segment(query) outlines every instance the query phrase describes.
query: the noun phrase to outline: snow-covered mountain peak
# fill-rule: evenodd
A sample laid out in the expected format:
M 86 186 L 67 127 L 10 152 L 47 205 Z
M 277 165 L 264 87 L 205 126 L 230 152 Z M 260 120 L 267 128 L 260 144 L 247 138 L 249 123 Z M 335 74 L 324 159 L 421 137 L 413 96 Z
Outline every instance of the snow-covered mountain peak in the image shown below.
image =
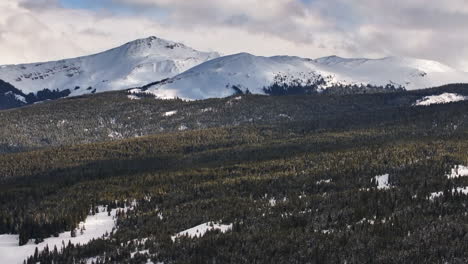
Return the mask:
M 152 36 L 147 38 L 139 39 L 129 42 L 120 47 L 116 48 L 125 50 L 126 55 L 131 56 L 141 57 L 154 56 L 178 57 L 185 58 L 192 56 L 198 56 L 202 53 L 198 51 L 184 45 L 184 44 L 166 40 Z M 213 57 L 219 57 L 219 53 L 206 53 L 206 55 Z
M 69 90 L 71 95 L 76 95 L 114 90 L 118 90 L 145 85 L 149 83 L 172 77 L 199 64 L 220 56 L 215 52 L 201 52 L 181 44 L 152 36 L 148 38 L 135 40 L 113 49 L 92 55 L 70 59 L 49 62 L 17 65 L 5 65 L 0 68 L 0 79 L 10 83 L 25 94 L 36 93 L 44 89 L 64 91 Z
M 256 56 L 245 52 L 221 57 L 218 53 L 198 51 L 183 44 L 152 36 L 135 40 L 110 50 L 88 56 L 51 62 L 0 66 L 0 79 L 11 84 L 19 90 L 7 89 L 2 94 L 22 104 L 17 98 L 24 98 L 28 103 L 62 97 L 145 86 L 150 83 L 157 83 L 149 88 L 148 92 L 152 93 L 161 98 L 169 98 L 200 99 L 229 96 L 235 93 L 248 92 L 260 94 L 283 94 L 282 89 L 293 89 L 296 93 L 305 88 L 309 91 L 322 91 L 331 87 L 341 89 L 352 86 L 355 90 L 367 86 L 376 90 L 382 87 L 403 87 L 407 89 L 418 89 L 458 82 L 468 82 L 468 73 L 458 71 L 439 62 L 419 59 L 398 57 L 388 57 L 377 59 L 355 58 L 346 58 L 335 56 L 312 59 L 290 56 L 276 56 L 270 57 Z

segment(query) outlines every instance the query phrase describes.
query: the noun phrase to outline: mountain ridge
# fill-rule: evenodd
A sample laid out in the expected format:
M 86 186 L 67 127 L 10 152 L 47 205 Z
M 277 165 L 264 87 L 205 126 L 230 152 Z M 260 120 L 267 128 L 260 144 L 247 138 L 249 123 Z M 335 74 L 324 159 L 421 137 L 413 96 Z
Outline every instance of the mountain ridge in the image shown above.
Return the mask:
M 63 91 L 68 89 L 70 96 L 114 90 L 119 90 L 144 85 L 148 83 L 174 76 L 202 62 L 220 56 L 215 52 L 201 52 L 188 47 L 183 44 L 162 39 L 153 36 L 148 38 L 134 40 L 112 49 L 91 55 L 48 62 L 38 62 L 34 63 L 0 66 L 0 79 L 14 86 L 25 94 L 34 93 L 47 89 L 51 91 Z
M 147 91 L 162 99 L 179 98 L 193 100 L 214 97 L 225 97 L 237 92 L 245 93 L 268 94 L 271 86 L 277 86 L 285 90 L 291 89 L 296 92 L 301 89 L 305 92 L 320 92 L 336 86 L 343 87 L 364 87 L 369 86 L 386 88 L 387 87 L 404 88 L 411 90 L 433 87 L 456 82 L 468 82 L 468 73 L 461 72 L 435 61 L 410 58 L 394 57 L 387 57 L 379 59 L 367 59 L 361 58 L 351 59 L 332 56 L 315 59 L 311 59 L 292 56 L 274 56 L 270 57 L 258 56 L 247 53 L 239 53 L 214 59 L 196 66 L 166 81 L 153 86 Z
M 436 61 L 402 57 L 386 57 L 378 59 L 354 58 L 344 58 L 335 55 L 314 59 L 283 55 L 270 57 L 258 56 L 245 52 L 223 56 L 215 52 L 204 52 L 198 51 L 183 44 L 152 36 L 147 38 L 134 40 L 112 49 L 91 55 L 56 61 L 0 66 L 0 79 L 14 87 L 16 92 L 0 91 L 1 101 L 9 102 L 0 108 L 16 107 L 46 100 L 116 90 L 123 90 L 139 87 L 161 99 L 181 98 L 191 100 L 225 97 L 238 93 L 249 93 L 278 95 L 322 92 L 337 87 L 342 91 L 355 92 L 396 90 L 404 88 L 410 90 L 439 86 L 451 83 L 468 83 L 468 73 L 460 71 Z

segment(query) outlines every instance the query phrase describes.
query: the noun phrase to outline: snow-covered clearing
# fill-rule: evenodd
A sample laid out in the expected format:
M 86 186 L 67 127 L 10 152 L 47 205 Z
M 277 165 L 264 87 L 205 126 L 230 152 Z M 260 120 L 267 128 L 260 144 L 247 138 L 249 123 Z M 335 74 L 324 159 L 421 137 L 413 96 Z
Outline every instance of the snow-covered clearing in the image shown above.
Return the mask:
M 451 173 L 446 176 L 450 179 L 462 177 L 468 176 L 468 167 L 461 165 L 456 165 L 453 169 L 452 167 Z
M 440 95 L 437 95 L 427 96 L 417 101 L 414 105 L 417 106 L 426 106 L 436 104 L 443 104 L 455 102 L 463 101 L 467 99 L 467 97 L 458 94 L 452 93 L 444 93 Z
M 386 174 L 377 176 L 374 177 L 377 184 L 377 189 L 382 190 L 389 189 L 391 187 L 389 183 L 389 174 Z
M 71 237 L 71 232 L 69 231 L 62 233 L 57 237 L 52 237 L 45 239 L 43 243 L 35 244 L 31 239 L 27 245 L 19 246 L 19 236 L 6 234 L 0 235 L 0 263 L 11 264 L 22 264 L 26 258 L 34 254 L 36 246 L 40 252 L 48 245 L 48 248 L 52 251 L 55 245 L 59 251 L 62 246 L 62 240 L 65 245 L 67 245 L 69 241 L 75 245 L 80 244 L 82 245 L 87 243 L 93 239 L 102 238 L 106 233 L 110 233 L 115 226 L 115 217 L 117 209 L 112 210 L 109 217 L 105 207 L 99 207 L 99 213 L 87 217 L 84 222 L 81 222 L 76 232 L 76 237 Z M 84 226 L 83 234 L 81 234 L 80 229 Z
M 177 237 L 178 238 L 185 236 L 192 238 L 201 237 L 205 235 L 208 231 L 214 230 L 218 230 L 223 233 L 225 233 L 228 231 L 232 230 L 233 226 L 233 224 L 226 225 L 220 224 L 213 222 L 207 222 L 186 230 L 182 231 L 173 236 L 171 236 L 172 241 L 175 241 Z
M 168 117 L 172 116 L 176 114 L 177 114 L 178 111 L 176 110 L 172 110 L 174 111 L 170 111 L 163 113 L 163 116 Z

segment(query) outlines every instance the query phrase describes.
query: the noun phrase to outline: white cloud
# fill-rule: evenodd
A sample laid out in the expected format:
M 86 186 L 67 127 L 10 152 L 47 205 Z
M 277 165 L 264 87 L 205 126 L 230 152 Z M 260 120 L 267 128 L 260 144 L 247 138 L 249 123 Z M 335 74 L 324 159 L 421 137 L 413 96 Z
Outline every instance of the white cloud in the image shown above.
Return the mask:
M 48 60 L 83 55 L 108 49 L 134 39 L 152 35 L 180 42 L 201 50 L 215 50 L 226 54 L 244 51 L 262 55 L 286 54 L 307 57 L 317 57 L 330 55 L 376 57 L 391 55 L 419 57 L 438 60 L 459 67 L 468 67 L 468 43 L 468 36 L 464 33 L 468 24 L 468 7 L 465 0 L 397 0 L 393 1 L 375 0 L 316 0 L 312 1 L 300 0 L 133 0 L 106 0 L 110 8 L 118 6 L 133 11 L 124 14 L 103 10 L 67 9 L 60 6 L 58 0 L 9 0 L 0 3 L 3 15 L 0 19 L 0 64 Z

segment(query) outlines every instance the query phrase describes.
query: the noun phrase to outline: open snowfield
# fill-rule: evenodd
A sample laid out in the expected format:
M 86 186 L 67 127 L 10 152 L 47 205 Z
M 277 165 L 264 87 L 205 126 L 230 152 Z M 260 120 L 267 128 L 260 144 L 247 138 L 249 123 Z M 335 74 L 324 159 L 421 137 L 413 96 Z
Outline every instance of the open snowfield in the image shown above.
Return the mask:
M 55 245 L 59 251 L 62 246 L 62 241 L 67 245 L 69 241 L 73 244 L 85 244 L 94 239 L 102 237 L 107 233 L 110 233 L 115 226 L 115 221 L 116 209 L 112 210 L 110 217 L 104 207 L 100 207 L 97 214 L 88 216 L 85 221 L 79 224 L 80 229 L 83 225 L 86 230 L 81 234 L 78 227 L 76 234 L 76 237 L 71 237 L 71 232 L 69 231 L 59 234 L 59 237 L 52 237 L 45 239 L 42 243 L 35 245 L 32 239 L 28 244 L 19 247 L 19 242 L 18 235 L 12 235 L 6 234 L 0 235 L 0 264 L 22 264 L 25 259 L 34 254 L 36 246 L 40 252 L 48 245 L 49 249 L 52 251 Z
M 417 106 L 426 106 L 436 104 L 445 104 L 449 103 L 463 101 L 468 99 L 464 96 L 458 94 L 450 93 L 444 93 L 439 95 L 427 96 L 417 101 L 414 105 Z
M 177 238 L 181 237 L 186 236 L 190 238 L 202 237 L 203 236 L 209 231 L 214 230 L 219 230 L 223 233 L 227 232 L 231 230 L 232 230 L 233 225 L 231 224 L 228 225 L 218 224 L 214 222 L 207 222 L 186 230 L 182 231 L 173 236 L 171 236 L 171 238 L 174 242 Z

